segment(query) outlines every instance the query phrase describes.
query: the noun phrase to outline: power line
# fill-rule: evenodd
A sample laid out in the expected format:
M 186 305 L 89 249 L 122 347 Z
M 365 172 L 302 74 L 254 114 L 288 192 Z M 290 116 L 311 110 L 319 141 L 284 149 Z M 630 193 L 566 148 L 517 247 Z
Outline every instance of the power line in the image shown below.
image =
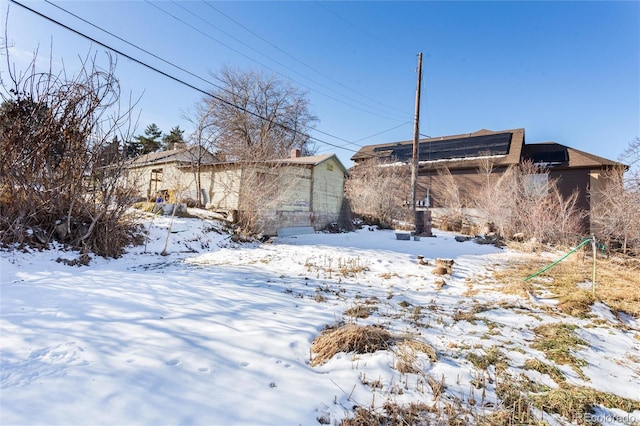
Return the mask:
M 353 145 L 362 146 L 355 143 L 358 142 L 383 134 L 401 127 L 411 123 L 411 121 L 409 121 L 399 125 L 377 133 L 371 135 L 357 140 L 352 143 Z
M 23 4 L 16 0 L 8 0 L 27 10 L 76 34 L 91 41 L 92 42 L 114 52 L 119 55 L 162 75 L 185 86 L 190 88 L 250 115 L 265 121 L 271 121 L 264 117 L 245 108 L 228 101 L 196 86 L 167 73 L 136 58 L 93 38 L 50 17 Z M 353 152 L 357 151 L 331 143 L 298 131 L 280 123 L 274 122 L 274 124 L 290 132 L 308 137 L 312 140 L 337 148 Z M 312 129 L 318 132 L 336 139 L 349 143 L 348 141 L 317 129 Z
M 219 31 L 251 50 L 283 67 L 291 72 L 300 76 L 320 86 L 349 100 L 358 103 L 362 103 L 357 100 L 334 90 L 326 85 L 301 73 L 290 67 L 276 60 L 272 57 L 255 48 L 211 23 L 174 0 L 171 0 L 171 2 L 207 25 Z M 366 99 L 368 99 L 389 109 L 394 109 L 404 115 L 408 113 L 381 103 L 366 96 L 354 91 L 347 86 L 323 74 L 316 70 L 315 71 L 320 74 Z M 315 91 L 336 101 L 356 109 L 385 118 L 392 118 L 383 116 L 370 111 L 367 111 L 356 105 L 346 103 L 316 90 Z M 312 68 L 294 57 L 281 50 L 271 43 L 252 32 L 256 36 L 298 62 L 313 70 Z M 214 7 L 206 3 L 204 4 L 217 11 L 235 23 L 238 23 Z M 384 110 L 368 104 L 367 107 L 388 114 L 389 110 Z M 315 90 L 306 85 L 309 90 Z M 225 47 L 231 48 L 223 43 Z M 249 31 L 246 27 L 241 26 Z M 290 79 L 288 76 L 283 77 Z M 302 83 L 296 82 L 297 83 L 303 85 Z
M 151 56 L 202 81 L 215 87 L 221 90 L 225 91 L 227 90 L 223 88 L 210 81 L 205 79 L 200 76 L 193 73 L 175 64 L 156 55 L 155 54 L 128 41 L 99 26 L 94 24 L 87 20 L 48 0 L 43 0 L 47 3 L 55 7 L 97 29 Z
M 83 22 L 141 51 L 169 65 L 221 90 L 231 94 L 228 90 L 185 69 L 143 48 L 130 42 L 107 30 L 75 14 L 60 6 L 55 4 L 48 0 L 43 0 L 47 3 Z M 387 130 L 382 131 L 370 136 L 351 142 L 317 129 L 312 129 L 318 132 L 326 135 L 332 138 L 340 140 L 349 145 L 360 147 L 362 146 L 356 143 L 400 127 L 408 123 L 404 123 Z M 333 145 L 325 141 L 318 140 L 319 142 L 324 143 L 337 148 L 350 150 L 343 145 Z M 312 136 L 308 135 L 308 137 L 313 138 Z
M 248 59 L 277 74 L 285 78 L 293 81 L 300 85 L 316 92 L 330 99 L 348 106 L 352 108 L 360 110 L 369 114 L 376 115 L 383 118 L 394 119 L 390 117 L 381 115 L 371 111 L 366 110 L 357 105 L 350 104 L 323 92 L 312 88 L 289 77 L 284 75 L 271 67 L 222 42 L 216 39 L 209 34 L 195 27 L 189 23 L 164 9 L 151 1 L 145 0 L 145 2 L 186 26 L 217 43 Z M 325 87 L 320 83 L 305 76 L 285 65 L 278 62 L 258 51 L 252 47 L 223 31 L 214 27 L 245 46 L 250 49 L 264 56 L 289 70 L 294 73 L 306 78 L 319 85 Z M 181 8 L 201 20 L 203 19 L 181 6 L 177 5 Z M 203 20 L 204 22 L 213 27 L 209 22 Z M 373 109 L 380 109 L 373 106 Z
M 407 114 L 407 112 L 380 102 L 372 98 L 357 91 L 324 73 L 309 65 L 290 54 L 258 34 L 252 30 L 214 6 L 209 2 L 202 0 L 203 3 L 225 17 L 233 22 L 272 47 L 293 60 L 311 70 L 344 88 L 357 95 L 374 102 L 387 108 L 393 109 L 403 114 Z M 172 2 L 176 2 L 172 0 Z
M 173 63 L 162 58 L 147 50 L 136 45 L 89 21 L 75 14 L 60 6 L 53 3 L 49 0 L 43 0 L 47 3 L 55 7 L 97 29 L 147 54 L 192 76 L 221 90 L 231 94 L 229 91 L 224 88 L 219 86 L 214 83 L 199 76 Z M 344 141 L 350 144 L 358 146 L 357 144 Z M 335 136 L 329 135 L 330 136 L 336 138 Z
M 379 43 L 391 48 L 399 51 L 406 54 L 412 54 L 398 47 L 390 45 L 383 40 L 373 35 L 354 24 L 350 21 L 345 18 L 334 11 L 323 5 L 318 1 L 313 2 L 335 16 L 339 19 L 363 34 Z

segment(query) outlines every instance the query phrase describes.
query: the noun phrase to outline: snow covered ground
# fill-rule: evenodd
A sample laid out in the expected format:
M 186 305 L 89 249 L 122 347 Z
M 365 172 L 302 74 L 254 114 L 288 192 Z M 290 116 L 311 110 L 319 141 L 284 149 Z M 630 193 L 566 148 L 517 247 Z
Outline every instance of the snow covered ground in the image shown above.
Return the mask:
M 60 250 L 0 253 L 0 424 L 103 425 L 309 425 L 338 422 L 353 414 L 353 405 L 381 407 L 386 401 L 435 403 L 435 394 L 423 381 L 427 376 L 444 382 L 446 389 L 438 400 L 479 401 L 481 391 L 471 385 L 482 374 L 466 356 L 496 346 L 508 356 L 509 371 L 519 375 L 526 359 L 544 359 L 544 355 L 530 346 L 534 338 L 532 328 L 550 321 L 577 324 L 579 336 L 590 344 L 576 353 L 586 361 L 585 380 L 567 365 L 558 366 L 569 381 L 640 401 L 640 323 L 629 318 L 623 321 L 598 304 L 593 310 L 598 321 L 552 315 L 543 305 L 553 301 L 532 301 L 498 291 L 490 271 L 517 258 L 519 254 L 472 242 L 456 242 L 453 235 L 436 231 L 436 238 L 405 241 L 397 240 L 393 232 L 366 229 L 344 234 L 316 234 L 279 238 L 269 244 L 233 243 L 213 220 L 176 218 L 168 234 L 170 218 L 160 216 L 146 222 L 150 237 L 147 246 L 133 247 L 120 259 L 93 258 L 89 266 L 68 266 L 56 259 L 74 259 L 78 254 Z M 437 349 L 438 361 L 420 358 L 421 374 L 402 374 L 393 368 L 399 355 L 392 350 L 360 355 L 340 353 L 324 365 L 310 367 L 311 343 L 325 327 L 341 322 L 382 325 L 395 335 L 410 336 Z M 433 266 L 418 264 L 418 254 L 433 262 L 434 258 L 454 258 L 453 275 L 445 277 L 446 286 L 432 272 Z M 597 413 L 603 418 L 640 420 L 640 411 L 626 413 L 601 407 Z M 343 311 L 365 302 L 374 308 L 368 318 L 347 317 Z M 483 321 L 460 320 L 458 315 L 476 306 L 484 307 L 475 315 Z M 484 400 L 499 406 L 494 385 L 486 383 Z M 552 387 L 557 386 L 548 376 L 528 370 L 528 374 Z M 558 417 L 544 417 L 549 423 L 563 423 Z M 169 234 L 167 256 L 160 256 Z

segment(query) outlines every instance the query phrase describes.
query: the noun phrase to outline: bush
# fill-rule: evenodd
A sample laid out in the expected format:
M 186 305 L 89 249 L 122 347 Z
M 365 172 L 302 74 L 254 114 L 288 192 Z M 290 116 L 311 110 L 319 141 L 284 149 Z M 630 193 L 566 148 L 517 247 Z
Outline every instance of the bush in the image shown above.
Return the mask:
M 98 66 L 94 59 L 83 62 L 79 72 L 72 76 L 63 72 L 57 75 L 36 72 L 35 59 L 28 72 L 16 74 L 10 66 L 0 88 L 0 149 L 3 154 L 0 167 L 0 243 L 8 245 L 17 243 L 44 247 L 54 240 L 83 251 L 116 258 L 131 241 L 135 228 L 125 215 L 131 195 L 118 185 L 125 159 L 121 142 L 127 138 L 118 132 L 127 126 L 129 112 L 115 114 L 120 92 L 118 82 L 114 76 L 115 64 L 109 56 L 107 67 Z

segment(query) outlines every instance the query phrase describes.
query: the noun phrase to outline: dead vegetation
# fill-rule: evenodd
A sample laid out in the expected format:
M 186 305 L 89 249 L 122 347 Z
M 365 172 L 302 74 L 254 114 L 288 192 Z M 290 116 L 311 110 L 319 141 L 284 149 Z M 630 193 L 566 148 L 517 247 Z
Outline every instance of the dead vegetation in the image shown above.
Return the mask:
M 132 240 L 136 229 L 126 214 L 131 198 L 131 191 L 121 187 L 120 178 L 123 174 L 126 157 L 125 142 L 130 139 L 131 108 L 120 109 L 120 86 L 115 74 L 116 62 L 109 54 L 102 65 L 97 57 L 89 55 L 82 59 L 78 71 L 72 74 L 63 69 L 56 73 L 51 69 L 40 72 L 36 56 L 24 71 L 17 70 L 11 62 L 8 46 L 2 48 L 7 57 L 7 70 L 0 82 L 0 149 L 3 154 L 0 163 L 0 243 L 18 245 L 22 247 L 45 248 L 55 241 L 82 252 L 80 262 L 91 253 L 106 257 L 118 257 Z
M 306 259 L 304 266 L 306 267 L 308 272 L 315 272 L 319 277 L 321 273 L 326 277 L 331 279 L 334 275 L 346 278 L 352 278 L 357 276 L 370 270 L 368 261 L 364 261 L 358 257 L 352 258 L 347 258 L 327 256 L 323 256 L 319 258 L 310 257 Z
M 445 259 L 435 258 L 435 266 L 432 273 L 436 275 L 448 275 L 452 274 L 452 270 L 454 261 L 453 259 Z
M 477 369 L 486 370 L 492 365 L 497 371 L 503 371 L 508 367 L 507 358 L 497 346 L 493 346 L 483 350 L 484 354 L 468 353 L 467 356 L 467 360 L 473 364 Z
M 543 374 L 547 375 L 558 384 L 565 383 L 566 379 L 562 372 L 555 366 L 544 362 L 538 359 L 529 359 L 525 361 L 524 368 L 529 370 L 533 370 Z
M 606 258 L 599 255 L 596 261 L 596 277 L 595 298 L 591 290 L 591 283 L 593 268 L 592 258 L 590 252 L 576 253 L 540 275 L 525 283 L 524 278 L 536 273 L 552 262 L 532 256 L 505 266 L 493 272 L 493 276 L 504 293 L 521 295 L 535 294 L 540 295 L 544 292 L 550 292 L 552 296 L 558 300 L 556 307 L 561 313 L 581 318 L 589 316 L 594 302 L 603 302 L 614 312 L 622 312 L 640 319 L 640 293 L 637 288 L 638 276 L 640 272 L 640 262 L 633 259 L 624 259 L 613 257 Z
M 593 407 L 597 405 L 602 405 L 609 408 L 614 408 L 629 412 L 636 410 L 640 410 L 640 402 L 621 397 L 613 394 L 595 390 L 591 388 L 579 386 L 569 386 L 565 385 L 558 388 L 547 391 L 540 394 L 534 394 L 530 396 L 531 404 L 535 407 L 550 413 L 558 414 L 572 422 L 585 422 L 593 411 Z
M 399 165 L 376 159 L 372 159 L 361 163 L 352 169 L 351 173 L 345 184 L 345 195 L 355 216 L 362 217 L 367 224 L 377 225 L 382 228 L 390 228 L 399 222 L 412 222 L 413 211 L 406 203 L 406 195 L 410 190 L 410 169 L 405 165 Z
M 567 322 L 546 323 L 534 328 L 535 340 L 530 346 L 544 353 L 543 359 L 528 359 L 520 367 L 511 365 L 503 346 L 497 345 L 483 348 L 479 345 L 458 348 L 478 372 L 467 397 L 459 400 L 447 394 L 444 378 L 440 381 L 427 374 L 425 362 L 438 360 L 438 354 L 432 347 L 416 339 L 403 339 L 390 335 L 380 349 L 392 351 L 395 358 L 394 369 L 403 375 L 415 374 L 433 390 L 433 403 L 402 404 L 388 400 L 384 405 L 358 406 L 354 408 L 353 417 L 343 420 L 342 425 L 467 424 L 487 425 L 547 425 L 540 413 L 557 415 L 567 421 L 589 424 L 595 406 L 600 405 L 629 412 L 640 408 L 640 402 L 590 388 L 571 384 L 558 365 L 568 365 L 583 380 L 589 380 L 581 370 L 587 364 L 575 353 L 588 344 L 577 334 L 578 327 Z M 598 259 L 598 277 L 595 298 L 588 287 L 592 263 L 589 256 L 574 256 L 530 282 L 525 282 L 524 278 L 540 270 L 549 263 L 532 257 L 504 269 L 496 268 L 492 277 L 505 293 L 520 295 L 530 301 L 530 295 L 558 298 L 558 303 L 549 307 L 548 312 L 589 319 L 594 302 L 601 302 L 618 311 L 638 316 L 638 297 L 632 288 L 637 268 L 619 272 L 620 264 L 614 259 Z M 484 322 L 480 313 L 492 309 L 492 305 L 475 301 L 469 308 L 453 310 L 451 318 L 455 321 Z M 540 383 L 526 374 L 527 369 L 547 376 L 557 384 L 558 388 L 551 388 L 546 382 Z M 485 393 L 493 387 L 497 402 L 486 399 Z M 419 309 L 407 302 L 398 305 L 408 310 Z M 521 310 L 526 308 L 511 304 L 502 308 Z M 522 370 L 514 375 L 510 367 Z
M 354 417 L 345 419 L 341 422 L 341 426 L 396 426 L 430 424 L 429 415 L 434 412 L 433 408 L 425 404 L 413 403 L 405 407 L 389 401 L 383 405 L 381 410 L 373 410 L 369 408 L 361 407 L 355 407 Z
M 373 353 L 379 350 L 392 350 L 396 357 L 396 369 L 402 373 L 417 373 L 421 371 L 418 359 L 422 354 L 432 362 L 436 362 L 438 358 L 437 353 L 433 347 L 426 343 L 409 337 L 395 337 L 388 331 L 382 327 L 374 325 L 367 325 L 345 324 L 345 325 L 329 327 L 324 330 L 314 340 L 311 347 L 311 353 L 316 355 L 311 359 L 311 367 L 323 364 L 340 352 L 361 354 L 368 353 Z
M 424 342 L 408 338 L 401 339 L 396 343 L 394 352 L 396 359 L 395 368 L 398 372 L 406 374 L 407 373 L 421 373 L 423 370 L 418 360 L 420 355 L 424 355 L 428 358 L 430 362 L 437 362 L 438 358 L 436 350 L 430 345 Z
M 347 325 L 329 327 L 322 331 L 320 335 L 315 338 L 311 346 L 311 353 L 316 355 L 311 360 L 310 366 L 316 366 L 324 364 L 336 354 L 342 352 L 348 353 L 352 352 L 358 354 L 371 353 L 381 350 L 385 350 L 389 348 L 393 340 L 391 333 L 382 327 L 371 325 L 367 325 L 363 326 L 354 324 L 345 324 Z
M 368 305 L 359 304 L 348 309 L 344 311 L 344 315 L 356 318 L 362 318 L 360 319 L 368 318 L 371 314 L 377 310 L 377 307 Z

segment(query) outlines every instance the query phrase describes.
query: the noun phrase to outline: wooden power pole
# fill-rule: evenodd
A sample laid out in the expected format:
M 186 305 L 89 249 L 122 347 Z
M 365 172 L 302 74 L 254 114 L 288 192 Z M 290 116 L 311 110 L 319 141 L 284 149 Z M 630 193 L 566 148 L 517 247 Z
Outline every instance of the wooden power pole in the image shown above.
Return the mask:
M 412 166 L 411 183 L 411 198 L 412 208 L 415 216 L 417 200 L 416 195 L 416 191 L 418 172 L 418 168 L 419 160 L 418 156 L 419 134 L 420 97 L 421 89 L 422 63 L 422 54 L 421 51 L 418 55 L 417 86 L 416 92 L 414 125 L 413 146 Z

